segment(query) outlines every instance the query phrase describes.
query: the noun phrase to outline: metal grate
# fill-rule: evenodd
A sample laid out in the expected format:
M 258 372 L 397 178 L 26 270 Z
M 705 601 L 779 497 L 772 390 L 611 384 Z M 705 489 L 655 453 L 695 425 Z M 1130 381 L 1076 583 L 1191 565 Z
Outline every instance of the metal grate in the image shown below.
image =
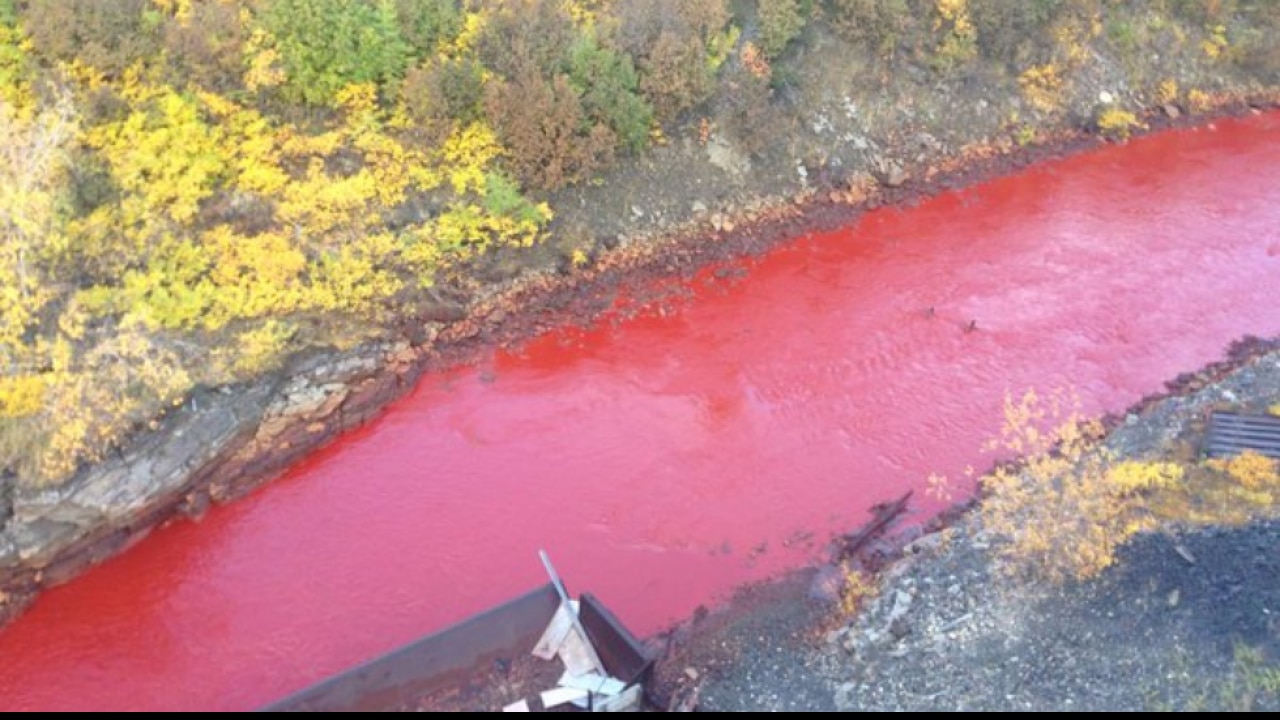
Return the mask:
M 1280 417 L 1265 415 L 1251 415 L 1227 412 L 1215 412 L 1211 418 L 1207 434 L 1206 452 L 1209 457 L 1225 457 L 1237 455 L 1247 450 L 1251 450 L 1272 458 L 1280 459 Z

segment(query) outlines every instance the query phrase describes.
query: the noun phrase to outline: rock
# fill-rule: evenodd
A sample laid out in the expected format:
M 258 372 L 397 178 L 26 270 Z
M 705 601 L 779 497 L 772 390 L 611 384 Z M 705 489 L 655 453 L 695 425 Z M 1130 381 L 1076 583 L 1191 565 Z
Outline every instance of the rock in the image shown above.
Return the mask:
M 1108 105 L 1113 103 L 1115 100 L 1113 94 L 1105 90 L 1100 92 L 1098 98 L 1100 103 Z
M 713 228 L 717 231 L 722 231 L 725 221 L 724 215 L 720 213 L 716 213 L 711 216 L 710 221 Z
M 886 622 L 886 629 L 888 633 L 896 638 L 902 637 L 896 634 L 894 629 L 905 617 L 910 611 L 913 600 L 913 596 L 909 593 L 902 590 L 897 590 L 894 595 L 892 606 L 888 614 Z
M 884 182 L 888 187 L 895 188 L 902 186 L 907 181 L 908 176 L 905 170 L 899 165 L 895 163 L 890 163 L 884 177 Z
M 1174 119 L 1178 119 L 1182 114 L 1180 109 L 1174 104 L 1170 103 L 1167 103 L 1162 106 L 1162 109 L 1169 118 Z
M 1168 596 L 1167 603 L 1170 608 L 1177 608 L 1180 602 L 1180 590 L 1175 588 Z
M 701 214 L 707 212 L 708 208 L 704 202 L 700 200 L 695 200 L 691 205 L 691 209 L 694 214 Z
M 847 711 L 853 708 L 853 697 L 857 689 L 856 683 L 849 681 L 841 684 L 837 689 L 835 695 L 835 704 L 838 711 Z
M 631 208 L 631 212 L 633 216 L 637 219 L 643 218 L 645 213 L 637 206 L 633 205 Z
M 934 532 L 920 537 L 906 545 L 903 549 L 903 555 L 928 554 L 936 553 L 942 546 L 943 542 L 943 534 L 940 532 Z

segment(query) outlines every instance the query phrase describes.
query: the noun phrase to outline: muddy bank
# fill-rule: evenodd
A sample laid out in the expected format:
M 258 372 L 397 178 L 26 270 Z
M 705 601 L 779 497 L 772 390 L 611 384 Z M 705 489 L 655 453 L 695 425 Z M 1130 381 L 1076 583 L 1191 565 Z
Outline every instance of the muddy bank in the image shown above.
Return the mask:
M 854 711 L 954 710 L 1274 710 L 1280 707 L 1280 694 L 1269 680 L 1280 666 L 1280 554 L 1280 524 L 1271 519 L 1240 527 L 1177 527 L 1141 536 L 1124 548 L 1116 565 L 1094 580 L 1055 588 L 1012 583 L 995 575 L 991 553 L 993 542 L 975 513 L 960 512 L 945 526 L 901 535 L 893 560 L 879 576 L 876 593 L 854 617 L 844 616 L 823 588 L 822 572 L 803 574 L 750 593 L 711 620 L 692 623 L 661 665 L 664 692 L 681 698 L 697 689 L 698 706 L 705 710 L 831 710 Z M 1225 360 L 1169 382 L 1170 393 L 1148 398 L 1113 419 L 1107 443 L 1120 459 L 1182 457 L 1198 449 L 1208 413 L 1225 406 L 1259 412 L 1280 400 L 1280 354 L 1276 341 L 1250 339 L 1233 346 Z
M 111 459 L 80 474 L 73 482 L 57 490 L 15 489 L 0 538 L 0 579 L 6 615 L 12 615 L 41 588 L 66 580 L 84 568 L 123 549 L 157 525 L 180 515 L 199 515 L 208 504 L 234 498 L 276 474 L 300 456 L 372 417 L 383 405 L 407 391 L 422 373 L 474 361 L 495 346 L 519 342 L 550 328 L 622 317 L 626 310 L 612 311 L 618 298 L 635 300 L 628 306 L 678 299 L 679 288 L 664 287 L 661 281 L 690 274 L 709 265 L 758 253 L 805 232 L 844 225 L 867 208 L 910 202 L 931 193 L 968 184 L 1098 142 L 1086 129 L 1060 132 L 1052 144 L 1023 148 L 1011 143 L 971 146 L 948 160 L 903 168 L 908 177 L 885 177 L 882 183 L 853 185 L 833 177 L 820 190 L 810 189 L 783 202 L 760 202 L 644 240 L 633 238 L 600 257 L 592 268 L 569 274 L 546 272 L 500 286 L 468 306 L 442 304 L 430 317 L 404 331 L 407 338 L 297 361 L 288 372 L 252 386 L 199 393 L 160 426 Z M 1192 121 L 1158 114 L 1149 122 L 1153 128 Z M 1250 112 L 1248 101 L 1223 106 L 1224 111 Z

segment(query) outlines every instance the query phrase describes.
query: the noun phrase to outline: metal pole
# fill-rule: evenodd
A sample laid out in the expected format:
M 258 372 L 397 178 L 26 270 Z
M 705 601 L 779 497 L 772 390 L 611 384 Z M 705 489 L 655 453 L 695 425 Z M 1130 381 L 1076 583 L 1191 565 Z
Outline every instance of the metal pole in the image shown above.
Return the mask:
M 588 635 L 572 605 L 566 590 L 558 574 L 554 568 L 545 550 L 539 550 L 539 556 L 560 598 L 561 603 L 572 622 L 574 629 L 578 632 L 584 643 L 589 654 L 589 658 L 601 672 L 607 675 L 608 671 L 599 657 Z

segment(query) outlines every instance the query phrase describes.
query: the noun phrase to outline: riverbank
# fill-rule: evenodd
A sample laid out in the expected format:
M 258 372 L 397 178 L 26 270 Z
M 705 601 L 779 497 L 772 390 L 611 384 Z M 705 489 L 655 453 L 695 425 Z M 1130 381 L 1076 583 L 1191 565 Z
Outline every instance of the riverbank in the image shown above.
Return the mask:
M 1121 551 L 1118 563 L 1095 579 L 1057 587 L 1012 582 L 993 571 L 993 536 L 983 529 L 980 512 L 966 512 L 945 527 L 900 538 L 891 562 L 877 575 L 874 592 L 851 619 L 813 593 L 825 573 L 813 572 L 745 592 L 733 607 L 678 633 L 662 666 L 665 697 L 687 698 L 697 686 L 698 706 L 706 710 L 978 711 L 1051 710 L 1274 710 L 1280 707 L 1280 694 L 1275 679 L 1280 668 L 1280 523 L 1263 519 L 1237 527 L 1173 527 L 1138 537 Z M 1235 345 L 1226 360 L 1169 381 L 1170 395 L 1151 397 L 1112 419 L 1106 443 L 1120 460 L 1188 459 L 1198 453 L 1209 411 L 1228 408 L 1259 412 L 1280 401 L 1280 354 L 1274 343 L 1252 341 Z

